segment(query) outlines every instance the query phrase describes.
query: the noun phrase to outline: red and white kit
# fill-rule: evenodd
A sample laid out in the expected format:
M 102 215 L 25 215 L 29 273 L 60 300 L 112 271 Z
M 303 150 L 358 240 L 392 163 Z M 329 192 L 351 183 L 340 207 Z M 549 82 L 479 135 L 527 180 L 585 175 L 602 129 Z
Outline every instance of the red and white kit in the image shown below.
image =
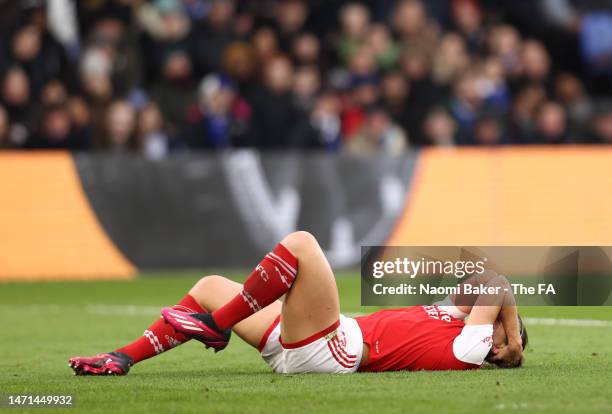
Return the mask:
M 282 342 L 279 318 L 272 324 L 262 339 L 259 349 L 264 360 L 278 373 L 302 373 L 311 372 L 334 373 L 352 373 L 358 371 L 369 371 L 374 372 L 404 370 L 464 370 L 480 368 L 492 346 L 493 325 L 465 325 L 462 319 L 466 316 L 454 306 L 441 304 L 380 311 L 369 315 L 353 319 L 341 315 L 339 321 L 327 329 L 299 343 L 287 344 Z M 360 366 L 364 343 L 369 346 L 369 357 L 366 365 Z

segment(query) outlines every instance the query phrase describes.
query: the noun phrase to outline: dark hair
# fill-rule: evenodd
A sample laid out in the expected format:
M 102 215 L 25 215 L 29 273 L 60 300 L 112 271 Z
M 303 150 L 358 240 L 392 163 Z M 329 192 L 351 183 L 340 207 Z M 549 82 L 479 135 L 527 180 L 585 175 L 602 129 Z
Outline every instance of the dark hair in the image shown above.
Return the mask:
M 528 336 L 527 331 L 521 318 L 520 315 L 516 315 L 518 316 L 519 323 L 520 335 L 522 342 L 522 349 L 524 350 L 526 347 L 528 343 Z M 520 367 L 523 365 L 524 361 L 524 357 L 521 357 L 521 358 L 515 366 L 512 367 L 516 368 Z
M 520 327 L 520 334 L 522 341 L 522 346 L 523 350 L 525 349 L 528 343 L 528 335 L 522 319 L 519 314 L 518 316 Z

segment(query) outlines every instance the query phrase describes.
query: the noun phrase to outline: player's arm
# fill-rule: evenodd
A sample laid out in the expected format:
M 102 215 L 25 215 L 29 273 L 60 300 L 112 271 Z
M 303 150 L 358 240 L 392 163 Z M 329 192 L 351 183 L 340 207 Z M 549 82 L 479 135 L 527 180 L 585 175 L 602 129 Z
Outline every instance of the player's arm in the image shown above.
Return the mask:
M 457 319 L 464 320 L 472 311 L 474 304 L 478 299 L 479 295 L 475 294 L 467 294 L 463 293 L 459 294 L 452 294 L 448 296 L 441 301 L 435 303 Z M 465 285 L 478 286 L 486 286 L 494 279 L 499 276 L 494 270 L 485 270 L 484 272 L 470 276 L 460 284 L 461 288 L 461 292 L 466 292 Z
M 492 348 L 492 338 L 494 322 L 503 314 L 505 319 L 510 319 L 513 311 L 516 317 L 516 307 L 509 283 L 505 277 L 497 275 L 487 279 L 488 283 L 482 283 L 487 289 L 493 289 L 496 293 L 478 295 L 474 303 L 470 306 L 469 318 L 460 335 L 454 340 L 453 351 L 456 357 L 461 361 L 478 365 L 482 364 Z M 503 350 L 495 350 L 496 364 L 506 366 L 514 366 L 522 357 L 522 348 L 513 346 L 505 346 Z M 512 329 L 512 323 L 508 320 L 508 329 Z M 485 282 L 482 278 L 479 282 Z
M 499 319 L 505 331 L 507 339 L 507 344 L 498 348 L 493 349 L 493 355 L 489 360 L 500 366 L 505 367 L 514 367 L 520 365 L 523 355 L 523 349 L 519 323 L 518 313 L 514 297 L 510 289 L 506 296 L 499 312 Z
M 476 300 L 470 308 L 469 315 L 466 325 L 476 325 L 493 324 L 500 315 L 501 310 L 512 303 L 514 303 L 513 298 L 510 300 L 511 293 L 507 279 L 503 276 L 497 275 L 489 280 L 484 286 L 487 288 L 494 288 L 496 293 L 492 294 L 484 294 L 478 295 Z M 460 307 L 465 309 L 469 306 L 465 305 Z

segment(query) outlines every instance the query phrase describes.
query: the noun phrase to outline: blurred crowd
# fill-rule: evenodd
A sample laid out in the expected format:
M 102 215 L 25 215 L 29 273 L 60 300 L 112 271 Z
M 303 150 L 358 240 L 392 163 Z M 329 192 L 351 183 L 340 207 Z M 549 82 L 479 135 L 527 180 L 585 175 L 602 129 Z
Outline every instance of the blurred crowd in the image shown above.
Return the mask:
M 267 149 L 297 148 L 363 154 L 378 152 L 397 154 L 411 147 L 428 146 L 589 143 L 612 143 L 612 47 L 612 0 L 371 0 L 367 1 L 311 0 L 0 0 L 0 148 L 39 148 L 141 153 L 156 160 L 178 151 L 248 147 Z

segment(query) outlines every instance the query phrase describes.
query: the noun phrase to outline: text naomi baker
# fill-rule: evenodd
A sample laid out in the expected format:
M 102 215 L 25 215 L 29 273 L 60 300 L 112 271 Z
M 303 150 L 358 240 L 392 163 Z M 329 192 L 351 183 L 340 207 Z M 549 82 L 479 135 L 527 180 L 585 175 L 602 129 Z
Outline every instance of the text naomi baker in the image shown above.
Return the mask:
M 482 295 L 496 295 L 500 293 L 503 288 L 499 286 L 473 285 L 465 284 L 466 285 L 448 286 L 437 286 L 429 284 L 420 284 L 417 286 L 404 283 L 397 286 L 385 286 L 382 284 L 373 284 L 373 293 L 377 295 L 413 295 L 417 294 L 452 295 Z

